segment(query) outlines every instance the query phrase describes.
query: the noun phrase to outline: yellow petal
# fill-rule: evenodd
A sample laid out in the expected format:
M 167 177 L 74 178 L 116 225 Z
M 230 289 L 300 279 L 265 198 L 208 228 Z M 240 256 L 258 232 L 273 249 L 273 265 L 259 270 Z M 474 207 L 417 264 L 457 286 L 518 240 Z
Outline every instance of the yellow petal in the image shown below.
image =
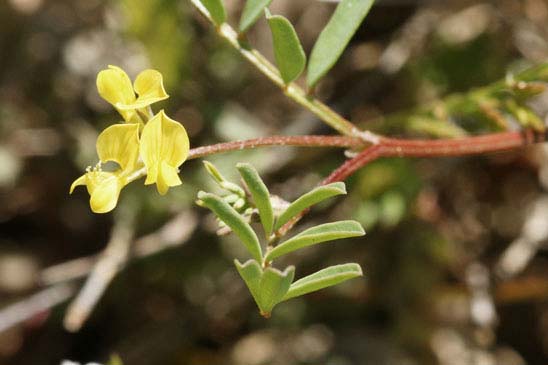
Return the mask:
M 113 161 L 119 164 L 122 170 L 124 171 L 133 169 L 137 161 L 139 153 L 139 124 L 115 124 L 105 129 L 99 136 L 97 140 L 96 146 L 99 158 L 102 162 Z
M 182 184 L 181 180 L 178 174 L 178 169 L 169 165 L 165 161 L 161 161 L 160 168 L 157 177 L 157 190 L 161 195 L 165 195 L 170 187 L 177 186 Z
M 98 213 L 107 213 L 115 208 L 119 197 L 120 192 L 123 186 L 119 178 L 115 174 L 111 174 L 95 185 L 92 192 L 90 192 L 90 206 L 93 212 Z M 107 172 L 102 174 L 108 174 Z
M 90 205 L 93 212 L 98 213 L 105 213 L 111 211 L 116 206 L 120 192 L 124 184 L 117 173 L 98 171 L 89 171 L 73 182 L 70 191 L 71 194 L 76 186 L 85 185 L 90 195 Z
M 104 99 L 114 106 L 121 105 L 127 105 L 135 103 L 136 97 L 131 82 L 127 74 L 120 68 L 110 65 L 108 69 L 99 72 L 96 82 L 98 91 L 102 98 Z M 117 108 L 120 113 L 124 118 L 124 120 L 129 121 L 134 117 L 135 113 L 133 110 L 121 110 Z
M 141 72 L 137 77 L 134 83 L 134 91 L 138 94 L 138 98 L 134 102 L 125 104 L 121 103 L 117 105 L 119 109 L 124 110 L 142 108 L 146 107 L 154 103 L 165 99 L 169 97 L 164 88 L 163 83 L 163 79 L 161 73 L 155 70 L 148 69 Z
M 88 174 L 85 174 L 81 176 L 73 182 L 70 188 L 69 194 L 72 194 L 76 186 L 86 185 L 86 175 Z
M 140 155 L 147 169 L 147 177 L 145 184 L 157 183 L 160 192 L 168 190 L 164 186 L 172 186 L 180 184 L 180 180 L 172 176 L 177 174 L 177 169 L 186 159 L 188 155 L 189 145 L 189 141 L 186 131 L 182 125 L 166 116 L 163 109 L 147 123 L 143 129 L 141 137 L 140 150 Z

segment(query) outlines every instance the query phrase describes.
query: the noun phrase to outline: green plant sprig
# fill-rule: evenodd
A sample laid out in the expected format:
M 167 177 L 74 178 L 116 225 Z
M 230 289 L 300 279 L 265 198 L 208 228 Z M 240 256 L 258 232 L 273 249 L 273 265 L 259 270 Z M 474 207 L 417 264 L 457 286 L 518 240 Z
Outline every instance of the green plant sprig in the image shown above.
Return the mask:
M 226 180 L 214 165 L 206 161 L 204 164 L 207 172 L 225 193 L 219 195 L 200 191 L 198 195 L 197 204 L 210 210 L 215 214 L 222 226 L 230 229 L 239 239 L 252 258 L 243 263 L 235 259 L 234 263 L 240 275 L 246 284 L 262 315 L 268 318 L 276 305 L 283 301 L 325 288 L 362 275 L 361 266 L 355 263 L 331 266 L 293 282 L 296 267 L 290 266 L 281 271 L 272 266 L 275 259 L 303 248 L 340 239 L 363 236 L 365 232 L 358 222 L 349 220 L 326 223 L 305 230 L 282 242 L 282 236 L 275 232 L 295 216 L 314 205 L 331 197 L 346 194 L 344 183 L 338 182 L 316 188 L 306 193 L 280 211 L 274 209 L 269 191 L 258 173 L 252 165 L 245 163 L 238 163 L 237 168 L 244 183 L 244 188 Z M 250 224 L 253 215 L 257 215 L 263 229 L 262 241 Z M 240 198 L 245 201 L 236 206 Z M 239 198 L 231 198 L 236 192 Z

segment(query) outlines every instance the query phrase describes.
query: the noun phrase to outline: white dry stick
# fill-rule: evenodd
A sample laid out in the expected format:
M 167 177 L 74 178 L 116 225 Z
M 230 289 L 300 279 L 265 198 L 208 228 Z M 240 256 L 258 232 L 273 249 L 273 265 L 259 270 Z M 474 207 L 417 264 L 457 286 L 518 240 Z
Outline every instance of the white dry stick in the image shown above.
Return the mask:
M 172 218 L 158 230 L 154 232 L 136 239 L 133 245 L 132 256 L 138 258 L 146 257 L 157 253 L 166 249 L 180 245 L 186 242 L 190 237 L 194 231 L 197 225 L 197 216 L 191 211 L 183 211 Z M 82 278 L 90 273 L 101 255 L 92 255 L 61 263 L 50 267 L 43 270 L 40 275 L 40 280 L 43 285 L 52 285 Z
M 38 315 L 65 301 L 73 295 L 75 291 L 74 285 L 65 284 L 61 284 L 43 290 L 23 300 L 8 306 L 0 310 L 0 333 Z
M 113 228 L 111 238 L 104 251 L 91 272 L 83 287 L 77 296 L 70 305 L 64 319 L 64 325 L 67 330 L 71 332 L 75 332 L 79 330 L 87 319 L 95 306 L 113 278 L 120 268 L 126 263 L 133 234 L 133 219 L 128 219 L 125 217 L 116 222 Z
M 512 242 L 500 257 L 496 265 L 496 272 L 500 279 L 508 279 L 517 275 L 524 270 L 529 263 L 546 242 L 548 238 L 548 226 L 546 223 L 548 219 L 548 195 L 542 194 L 533 202 L 528 211 L 522 230 L 521 235 Z

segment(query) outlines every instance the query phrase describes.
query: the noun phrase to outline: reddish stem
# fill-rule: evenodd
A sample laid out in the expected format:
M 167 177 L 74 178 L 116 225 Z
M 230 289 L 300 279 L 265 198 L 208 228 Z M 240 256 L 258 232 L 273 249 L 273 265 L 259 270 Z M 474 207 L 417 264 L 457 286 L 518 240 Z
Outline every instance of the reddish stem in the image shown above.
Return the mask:
M 229 142 L 195 148 L 189 151 L 188 159 L 194 159 L 214 154 L 247 149 L 252 149 L 265 146 L 289 146 L 312 147 L 332 147 L 355 148 L 362 147 L 367 144 L 359 138 L 343 136 L 336 136 L 306 135 L 304 136 L 277 136 L 265 137 L 247 140 Z
M 529 130 L 519 132 L 505 132 L 486 135 L 451 139 L 433 140 L 408 140 L 382 137 L 378 144 L 368 147 L 353 158 L 345 162 L 319 184 L 324 185 L 334 182 L 343 181 L 368 163 L 382 157 L 439 157 L 460 156 L 503 151 L 519 148 L 532 143 L 543 142 L 546 138 L 546 134 Z M 296 216 L 277 231 L 276 235 L 280 237 L 286 234 L 309 210 L 305 210 Z
M 324 180 L 321 184 L 327 184 L 332 182 L 344 180 L 366 164 L 380 157 L 439 157 L 460 156 L 503 151 L 519 148 L 532 143 L 541 142 L 545 140 L 545 134 L 530 130 L 497 133 L 486 135 L 452 139 L 432 140 L 409 140 L 389 138 L 382 138 L 379 144 L 367 148 L 355 157 L 347 161 Z

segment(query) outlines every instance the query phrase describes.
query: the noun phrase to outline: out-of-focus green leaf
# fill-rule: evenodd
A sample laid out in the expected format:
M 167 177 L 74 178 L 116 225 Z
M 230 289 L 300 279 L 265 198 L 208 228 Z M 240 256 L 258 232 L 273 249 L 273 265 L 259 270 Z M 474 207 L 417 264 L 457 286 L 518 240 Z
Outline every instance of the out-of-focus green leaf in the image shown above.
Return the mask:
M 241 18 L 240 17 L 239 31 L 243 33 L 247 31 L 258 19 L 262 14 L 265 8 L 270 4 L 272 0 L 247 0 Z
M 266 237 L 269 237 L 272 233 L 274 221 L 274 214 L 270 199 L 270 194 L 265 184 L 253 166 L 247 163 L 237 163 L 237 168 L 244 181 L 249 189 L 256 207 L 258 209 L 261 222 L 264 228 Z
M 226 21 L 226 12 L 222 0 L 201 0 L 202 3 L 206 8 L 209 12 L 212 19 L 216 25 L 220 25 Z
M 346 194 L 345 184 L 341 182 L 334 183 L 318 187 L 300 197 L 296 200 L 281 214 L 276 222 L 275 229 L 276 230 L 280 228 L 292 218 L 309 207 L 333 196 Z
M 198 198 L 203 206 L 209 209 L 238 236 L 253 258 L 259 262 L 262 262 L 262 250 L 258 239 L 255 233 L 250 226 L 234 208 L 217 196 L 213 194 L 202 191 L 198 193 Z
M 390 191 L 383 194 L 381 198 L 379 206 L 380 210 L 379 219 L 385 226 L 390 227 L 397 225 L 401 221 L 404 216 L 406 212 L 406 202 L 404 197 L 401 193 L 394 191 Z
M 361 267 L 358 264 L 352 263 L 339 265 L 328 267 L 294 282 L 290 287 L 289 291 L 284 296 L 283 300 L 287 300 L 296 297 L 328 287 L 332 286 L 353 278 L 363 276 Z
M 280 15 L 272 16 L 269 11 L 265 9 L 266 16 L 271 30 L 276 62 L 283 80 L 287 84 L 295 80 L 303 71 L 306 65 L 306 56 L 295 30 L 291 23 L 284 17 Z
M 267 253 L 264 261 L 270 261 L 285 254 L 289 253 L 301 248 L 316 244 L 344 238 L 363 236 L 365 232 L 360 224 L 355 221 L 348 220 L 346 221 L 341 221 L 324 224 L 308 229 L 280 244 Z
M 316 84 L 334 65 L 348 44 L 372 6 L 374 0 L 342 0 L 328 23 L 321 33 L 311 53 L 307 77 L 307 84 L 312 89 Z
M 291 266 L 282 272 L 276 269 L 269 267 L 264 270 L 260 284 L 260 292 L 261 304 L 259 305 L 262 316 L 269 317 L 274 306 L 280 302 L 288 291 L 293 280 L 295 267 Z
M 262 274 L 262 270 L 259 263 L 256 261 L 251 259 L 242 264 L 235 258 L 234 262 L 237 269 L 240 275 L 246 284 L 250 292 L 258 306 L 260 307 L 260 285 Z

